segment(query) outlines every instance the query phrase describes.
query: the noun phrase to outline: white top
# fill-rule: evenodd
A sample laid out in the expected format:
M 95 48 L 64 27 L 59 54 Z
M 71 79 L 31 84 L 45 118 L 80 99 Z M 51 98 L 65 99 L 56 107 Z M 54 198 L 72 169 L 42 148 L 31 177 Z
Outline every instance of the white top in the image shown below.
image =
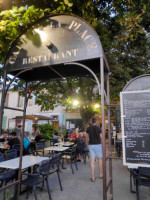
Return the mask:
M 58 146 L 62 144 L 64 147 L 69 147 L 73 145 L 75 143 L 70 143 L 64 142 L 66 143 L 56 143 L 53 145 Z
M 36 165 L 34 164 L 38 164 L 40 163 L 44 160 L 48 160 L 49 159 L 48 157 L 32 156 L 23 156 L 22 159 L 22 169 L 23 169 Z M 19 168 L 19 158 L 20 157 L 9 160 L 1 162 L 0 163 L 0 167 L 3 168 L 15 169 Z
M 70 148 L 68 147 L 62 147 L 54 146 L 52 147 L 44 148 L 44 150 L 53 151 L 58 151 L 59 152 L 64 151 Z

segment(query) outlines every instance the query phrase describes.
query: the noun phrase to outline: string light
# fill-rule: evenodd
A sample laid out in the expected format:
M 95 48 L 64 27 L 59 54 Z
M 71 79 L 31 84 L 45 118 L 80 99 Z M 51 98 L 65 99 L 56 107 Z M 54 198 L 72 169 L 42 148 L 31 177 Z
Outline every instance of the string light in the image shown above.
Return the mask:
M 48 103 L 49 105 L 49 107 L 51 103 L 46 100 L 45 99 L 45 103 Z M 21 88 L 21 86 L 18 86 L 18 90 L 22 89 Z M 37 94 L 34 94 L 34 97 L 37 98 Z M 29 90 L 27 91 L 30 93 L 33 91 Z M 56 105 L 57 104 L 54 104 L 54 108 Z M 39 100 L 42 100 L 40 97 Z

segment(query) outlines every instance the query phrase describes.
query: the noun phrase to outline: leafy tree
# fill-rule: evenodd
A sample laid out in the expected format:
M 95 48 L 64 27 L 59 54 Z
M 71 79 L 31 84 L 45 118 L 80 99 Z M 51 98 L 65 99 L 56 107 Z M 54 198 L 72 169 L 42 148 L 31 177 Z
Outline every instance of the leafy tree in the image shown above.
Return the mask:
M 14 5 L 19 7 L 21 5 L 28 5 L 28 6 L 19 8 L 13 8 L 13 10 L 1 12 L 0 16 L 1 20 L 0 25 L 0 36 L 2 39 L 0 42 L 0 59 L 1 63 L 4 63 L 4 58 L 10 46 L 16 37 L 27 27 L 38 18 L 50 13 L 52 14 L 59 13 L 73 13 L 87 20 L 96 30 L 99 36 L 110 66 L 110 75 L 111 97 L 114 98 L 119 96 L 118 94 L 129 80 L 137 76 L 145 73 L 149 73 L 149 21 L 150 16 L 149 15 L 150 3 L 145 0 L 136 0 L 138 1 L 130 0 L 111 0 L 81 0 L 56 0 L 51 3 L 47 0 L 43 1 L 42 6 L 39 0 L 32 0 L 12 1 L 6 0 L 11 2 L 10 6 Z M 48 110 L 49 108 L 53 108 L 54 102 L 66 104 L 64 99 L 69 97 L 73 98 L 70 91 L 73 90 L 76 95 L 76 89 L 83 86 L 83 81 L 87 84 L 84 78 L 81 82 L 81 78 L 75 79 L 67 79 L 63 82 L 62 80 L 49 83 L 41 83 L 37 82 L 30 84 L 31 89 L 35 83 L 39 91 L 36 91 L 37 97 L 37 102 L 42 105 L 42 109 Z M 93 89 L 91 94 L 87 93 L 83 95 L 88 97 L 91 95 L 92 98 L 87 103 L 85 98 L 80 97 L 86 106 L 85 110 L 89 110 L 88 103 L 96 98 L 96 94 Z M 50 104 L 40 99 L 43 95 Z M 80 112 L 82 116 L 88 116 L 88 114 L 82 114 L 82 111 L 80 107 Z M 48 84 L 54 89 L 49 90 L 47 87 Z M 33 4 L 37 8 L 27 7 Z M 41 8 L 49 8 L 43 11 Z M 20 86 L 22 83 L 18 81 Z M 64 83 L 63 87 L 59 87 Z M 94 84 L 92 88 L 96 88 Z M 22 90 L 19 94 L 23 94 Z M 81 96 L 77 92 L 77 96 Z M 55 85 L 59 86 L 56 89 Z M 48 90 L 48 93 L 44 92 Z

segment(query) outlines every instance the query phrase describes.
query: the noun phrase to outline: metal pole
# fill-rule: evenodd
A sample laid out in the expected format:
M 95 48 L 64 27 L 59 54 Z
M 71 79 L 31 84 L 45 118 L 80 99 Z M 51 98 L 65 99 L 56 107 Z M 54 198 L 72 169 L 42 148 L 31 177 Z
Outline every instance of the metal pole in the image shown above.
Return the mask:
M 17 200 L 19 200 L 20 190 L 21 173 L 22 167 L 22 163 L 23 149 L 24 132 L 25 126 L 26 109 L 28 100 L 28 95 L 27 97 L 28 93 L 28 82 L 26 82 L 26 90 L 25 94 L 24 107 L 23 118 L 23 122 L 22 131 L 20 137 L 21 137 L 20 142 L 21 144 L 20 149 L 20 153 L 19 166 L 18 179 L 19 181 L 17 193 Z
M 110 195 L 112 200 L 113 200 L 113 186 L 112 171 L 112 160 L 111 158 L 112 154 L 111 143 L 111 137 L 112 139 L 111 135 L 111 131 L 110 116 L 110 107 L 109 105 L 108 108 L 107 107 L 108 111 L 108 133 L 109 147 L 108 146 L 109 150 L 109 154 L 110 156 L 111 155 L 110 157 L 109 155 L 109 175 L 111 181 L 110 188 Z M 108 106 L 110 103 L 110 95 L 109 80 L 109 71 L 107 74 L 107 102 Z
M 104 96 L 104 66 L 103 57 L 101 57 L 100 60 L 100 67 L 101 71 L 100 69 L 101 75 L 100 73 L 101 85 L 101 104 L 102 120 L 102 141 L 103 157 L 103 200 L 107 200 L 107 196 L 106 181 L 106 152 L 105 137 L 105 112 L 104 105 L 105 107 L 104 99 L 105 101 Z
M 6 80 L 7 74 L 5 70 L 4 72 L 4 79 L 3 83 L 2 96 L 1 101 L 0 116 L 0 136 L 2 133 L 2 122 L 3 120 L 4 106 L 6 94 Z

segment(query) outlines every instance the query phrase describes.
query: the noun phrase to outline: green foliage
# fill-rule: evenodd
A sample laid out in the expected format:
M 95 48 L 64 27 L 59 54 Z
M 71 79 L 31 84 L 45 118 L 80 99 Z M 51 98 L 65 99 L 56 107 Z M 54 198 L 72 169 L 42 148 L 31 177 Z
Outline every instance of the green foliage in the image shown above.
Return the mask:
M 39 130 L 41 134 L 42 135 L 43 135 L 46 140 L 51 139 L 55 131 L 55 127 L 53 125 L 47 124 L 41 124 L 43 125 L 38 125 Z
M 150 53 L 149 46 L 150 42 L 149 37 L 150 6 L 150 2 L 146 0 L 119 0 L 115 1 L 105 0 L 100 1 L 100 0 L 56 0 L 52 2 L 48 0 L 44 0 L 41 5 L 41 0 L 25 0 L 27 1 L 8 0 L 9 3 L 5 9 L 10 8 L 14 5 L 21 8 L 13 7 L 13 10 L 7 10 L 0 13 L 0 61 L 3 64 L 8 51 L 12 43 L 22 31 L 43 15 L 61 13 L 73 13 L 87 20 L 95 29 L 99 36 L 110 67 L 110 84 L 111 98 L 119 98 L 119 93 L 130 79 L 145 73 L 150 73 L 150 68 L 149 57 Z M 93 102 L 101 101 L 95 90 L 95 83 L 91 81 L 81 78 L 72 78 L 64 80 L 56 80 L 52 82 L 47 82 L 43 83 L 37 82 L 30 83 L 29 88 L 37 95 L 36 102 L 41 106 L 42 110 L 54 109 L 54 104 L 62 104 L 67 108 L 71 107 L 67 101 L 67 99 L 80 99 L 80 112 L 82 117 L 87 121 L 86 117 L 89 118 L 96 112 L 89 105 Z M 19 91 L 20 95 L 24 95 L 24 91 L 23 88 Z M 16 84 L 24 85 L 19 79 Z M 72 111 L 77 109 L 75 108 L 71 108 Z

